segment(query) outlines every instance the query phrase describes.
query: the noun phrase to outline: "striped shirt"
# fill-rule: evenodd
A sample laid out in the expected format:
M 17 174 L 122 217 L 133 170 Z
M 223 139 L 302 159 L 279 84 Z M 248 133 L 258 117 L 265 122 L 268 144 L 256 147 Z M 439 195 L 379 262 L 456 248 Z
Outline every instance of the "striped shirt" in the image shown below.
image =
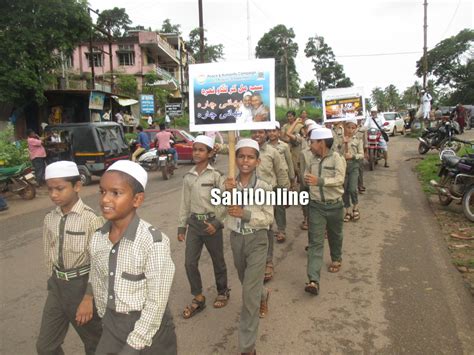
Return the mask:
M 103 218 L 97 217 L 93 209 L 86 205 L 79 199 L 68 214 L 63 213 L 60 207 L 57 207 L 46 215 L 43 226 L 43 243 L 47 270 L 48 274 L 52 273 L 54 267 L 62 271 L 79 268 L 90 264 L 90 256 L 88 248 L 91 239 L 95 231 L 103 225 Z
M 166 308 L 175 270 L 175 267 L 170 254 L 170 243 L 168 237 L 146 222 L 135 216 L 118 242 L 114 244 L 108 239 L 112 222 L 108 222 L 94 234 L 91 244 L 91 270 L 90 279 L 99 316 L 103 317 L 107 308 L 120 313 L 127 313 L 133 311 L 141 311 L 140 317 L 136 323 L 132 332 L 128 335 L 126 340 L 129 345 L 136 349 L 141 349 L 152 344 L 152 339 L 160 327 L 164 312 Z

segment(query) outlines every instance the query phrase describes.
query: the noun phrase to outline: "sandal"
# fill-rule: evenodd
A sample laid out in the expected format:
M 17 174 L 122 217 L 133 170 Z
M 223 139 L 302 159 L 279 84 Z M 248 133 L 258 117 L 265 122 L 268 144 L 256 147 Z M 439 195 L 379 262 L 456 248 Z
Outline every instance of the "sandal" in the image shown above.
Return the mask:
M 268 313 L 268 304 L 270 293 L 270 292 L 267 288 L 267 293 L 265 298 L 263 301 L 262 299 L 260 305 L 259 316 L 260 318 L 264 318 Z
M 229 300 L 230 296 L 230 289 L 226 289 L 223 294 L 218 294 L 213 304 L 214 308 L 222 308 L 226 306 Z
M 358 209 L 354 209 L 353 212 L 353 220 L 356 221 L 360 219 L 360 213 Z
M 328 267 L 328 271 L 332 273 L 336 273 L 339 272 L 342 266 L 342 263 L 339 261 L 333 261 Z
M 269 263 L 267 264 L 266 265 L 264 278 L 264 282 L 266 282 L 270 281 L 273 277 L 273 264 L 271 263 Z
M 310 293 L 314 295 L 318 295 L 319 293 L 319 283 L 314 281 L 310 281 L 310 282 L 306 284 L 305 288 L 305 292 L 306 292 Z
M 306 220 L 302 222 L 300 226 L 301 229 L 304 230 L 308 230 L 309 226 L 308 228 L 308 223 Z
M 352 218 L 353 217 L 352 214 L 348 213 L 346 213 L 343 220 L 345 222 L 349 222 Z
M 280 232 L 276 233 L 276 239 L 278 243 L 282 243 L 285 242 L 286 239 L 285 232 L 279 231 Z
M 188 319 L 192 317 L 196 314 L 202 311 L 206 306 L 205 302 L 205 298 L 203 295 L 203 300 L 201 301 L 195 298 L 192 300 L 192 304 L 185 307 L 185 308 L 182 313 L 182 315 L 184 319 Z

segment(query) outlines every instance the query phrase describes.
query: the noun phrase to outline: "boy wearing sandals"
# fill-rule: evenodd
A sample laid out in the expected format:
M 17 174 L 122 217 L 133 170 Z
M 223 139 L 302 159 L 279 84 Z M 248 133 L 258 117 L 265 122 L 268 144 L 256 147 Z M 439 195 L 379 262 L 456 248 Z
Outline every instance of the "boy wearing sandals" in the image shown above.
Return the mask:
M 344 190 L 343 199 L 345 211 L 344 222 L 348 222 L 352 220 L 356 221 L 360 219 L 360 214 L 358 206 L 358 185 L 360 161 L 364 158 L 364 153 L 363 142 L 358 134 L 356 134 L 357 128 L 357 119 L 345 120 L 343 133 L 336 137 L 337 141 L 336 148 L 339 153 L 346 159 L 346 173 L 344 183 Z M 351 208 L 351 201 L 352 203 L 352 211 Z
M 341 266 L 342 256 L 343 228 L 343 206 L 342 199 L 346 165 L 345 159 L 338 153 L 332 151 L 333 137 L 331 130 L 326 128 L 312 129 L 310 138 L 311 142 L 310 147 L 313 154 L 310 165 L 306 167 L 304 178 L 305 182 L 309 187 L 310 193 L 309 216 L 309 243 L 307 256 L 308 260 L 307 267 L 308 282 L 305 287 L 305 291 L 315 295 L 319 294 L 320 282 L 320 272 L 323 261 L 324 237 L 327 229 L 328 239 L 332 261 L 328 269 L 329 272 L 338 272 Z
M 218 295 L 214 303 L 214 308 L 221 308 L 227 305 L 230 295 L 228 287 L 227 271 L 224 258 L 223 241 L 223 209 L 211 204 L 211 189 L 220 187 L 223 183 L 224 179 L 221 173 L 210 164 L 214 143 L 214 139 L 207 136 L 201 135 L 196 137 L 193 144 L 193 160 L 196 164 L 184 177 L 178 223 L 178 242 L 186 241 L 185 258 L 185 269 L 191 288 L 191 293 L 194 297 L 191 304 L 184 309 L 183 318 L 188 319 L 205 308 L 205 297 L 202 293 L 202 283 L 198 265 L 204 244 L 212 259 Z
M 242 288 L 242 304 L 239 328 L 239 347 L 242 354 L 256 354 L 255 345 L 258 331 L 259 317 L 264 317 L 268 311 L 268 303 L 269 291 L 264 288 L 262 279 L 265 269 L 268 245 L 267 231 L 273 220 L 273 207 L 269 205 L 250 205 L 246 206 L 229 206 L 225 224 L 231 230 L 230 239 L 234 262 Z M 241 139 L 236 145 L 236 162 L 239 172 L 236 178 L 230 177 L 225 180 L 225 189 L 229 191 L 233 189 L 250 193 L 259 189 L 271 191 L 271 186 L 259 178 L 256 173 L 256 169 L 260 162 L 259 155 L 259 146 L 257 142 L 251 139 Z
M 100 179 L 100 206 L 107 223 L 94 234 L 90 245 L 91 255 L 91 270 L 90 281 L 103 327 L 102 335 L 96 350 L 95 355 L 115 354 L 122 355 L 154 354 L 173 355 L 177 353 L 177 347 L 175 329 L 168 302 L 175 269 L 170 253 L 170 243 L 168 237 L 152 226 L 138 217 L 136 211 L 144 202 L 144 193 L 147 181 L 147 172 L 137 163 L 126 160 L 120 160 L 111 165 Z

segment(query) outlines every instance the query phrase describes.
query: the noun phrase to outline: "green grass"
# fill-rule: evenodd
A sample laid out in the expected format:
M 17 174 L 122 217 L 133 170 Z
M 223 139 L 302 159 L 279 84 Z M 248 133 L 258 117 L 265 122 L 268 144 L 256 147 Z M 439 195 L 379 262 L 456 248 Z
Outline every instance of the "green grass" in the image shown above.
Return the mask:
M 424 158 L 421 162 L 417 164 L 416 169 L 418 173 L 419 179 L 421 180 L 423 191 L 430 194 L 437 192 L 430 184 L 430 180 L 438 180 L 438 176 L 439 168 L 438 164 L 440 164 L 439 156 L 437 155 L 428 155 L 424 156 Z

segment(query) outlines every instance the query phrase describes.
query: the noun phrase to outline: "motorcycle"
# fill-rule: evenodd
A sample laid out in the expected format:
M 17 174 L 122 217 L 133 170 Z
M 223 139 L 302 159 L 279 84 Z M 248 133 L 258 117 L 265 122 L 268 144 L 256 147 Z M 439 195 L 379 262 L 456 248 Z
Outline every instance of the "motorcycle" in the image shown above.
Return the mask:
M 4 168 L 0 168 L 0 191 L 4 192 L 9 191 L 13 193 L 18 194 L 22 198 L 26 200 L 30 200 L 35 198 L 36 194 L 36 180 L 32 168 L 27 166 L 27 164 L 23 164 L 21 165 L 12 167 Z
M 440 153 L 441 165 L 440 170 L 438 174 L 440 178 L 439 182 L 431 179 L 430 184 L 438 190 L 438 197 L 441 205 L 446 206 L 450 204 L 453 200 L 461 201 L 463 212 L 467 219 L 474 222 L 474 154 L 468 154 L 461 157 L 457 156 L 453 150 L 449 149 L 445 149 Z M 471 144 L 470 142 L 462 142 L 464 143 Z
M 437 128 L 428 127 L 423 130 L 421 137 L 418 137 L 419 142 L 418 150 L 419 154 L 426 154 L 429 150 L 433 149 L 437 149 L 441 151 L 445 148 L 449 148 L 456 152 L 462 147 L 458 142 L 452 140 L 455 135 L 460 133 L 460 128 L 457 122 L 449 120 L 445 122 L 439 127 Z
M 174 171 L 176 168 L 174 164 L 174 158 L 172 153 L 171 153 L 166 149 L 162 150 L 158 150 L 157 152 L 158 158 L 158 168 L 161 170 L 162 176 L 164 180 L 168 180 L 173 174 L 174 176 Z
M 375 166 L 378 162 L 378 160 L 383 159 L 383 149 L 381 149 L 379 142 L 381 138 L 382 134 L 378 129 L 374 128 L 370 128 L 367 132 L 367 146 L 369 166 L 370 170 L 374 170 Z
M 153 148 L 140 154 L 137 158 L 137 163 L 141 165 L 146 171 L 154 171 L 158 170 L 159 166 L 157 152 L 158 151 L 154 148 Z M 138 143 L 136 141 L 132 140 L 130 144 L 130 150 L 132 154 L 137 148 Z

